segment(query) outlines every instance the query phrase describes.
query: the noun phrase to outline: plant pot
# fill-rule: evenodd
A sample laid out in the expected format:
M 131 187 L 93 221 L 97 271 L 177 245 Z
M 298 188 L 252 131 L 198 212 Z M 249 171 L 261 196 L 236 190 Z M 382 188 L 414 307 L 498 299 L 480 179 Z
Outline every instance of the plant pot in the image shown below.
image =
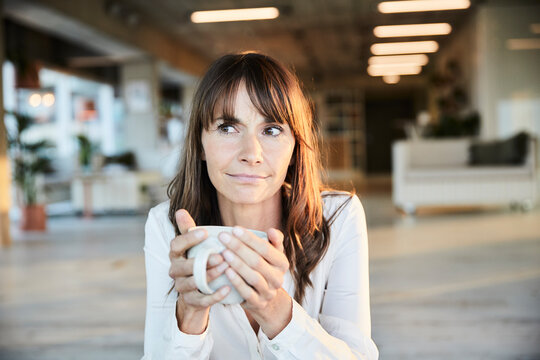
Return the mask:
M 20 226 L 20 229 L 24 231 L 46 231 L 46 214 L 44 205 L 30 205 L 22 207 Z

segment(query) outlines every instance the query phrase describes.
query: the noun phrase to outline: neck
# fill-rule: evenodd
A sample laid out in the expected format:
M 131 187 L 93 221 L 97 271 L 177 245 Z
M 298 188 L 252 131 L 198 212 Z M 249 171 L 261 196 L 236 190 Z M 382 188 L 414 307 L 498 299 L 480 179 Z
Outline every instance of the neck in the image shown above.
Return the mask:
M 254 204 L 240 204 L 234 203 L 218 194 L 218 200 L 219 208 L 222 220 L 224 226 L 241 226 L 248 229 L 257 230 L 266 232 L 270 228 L 274 228 L 281 230 L 282 225 L 281 191 L 278 191 L 274 196 L 260 203 Z

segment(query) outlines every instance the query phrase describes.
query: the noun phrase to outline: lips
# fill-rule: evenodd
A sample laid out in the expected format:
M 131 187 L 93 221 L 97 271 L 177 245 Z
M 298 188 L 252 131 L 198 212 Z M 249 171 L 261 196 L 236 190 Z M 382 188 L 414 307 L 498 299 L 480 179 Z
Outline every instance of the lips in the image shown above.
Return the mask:
M 252 175 L 248 174 L 227 174 L 230 176 L 237 177 L 254 178 L 258 178 L 263 179 L 267 176 Z
M 242 183 L 254 183 L 265 179 L 267 176 L 254 175 L 250 174 L 226 174 L 235 180 Z

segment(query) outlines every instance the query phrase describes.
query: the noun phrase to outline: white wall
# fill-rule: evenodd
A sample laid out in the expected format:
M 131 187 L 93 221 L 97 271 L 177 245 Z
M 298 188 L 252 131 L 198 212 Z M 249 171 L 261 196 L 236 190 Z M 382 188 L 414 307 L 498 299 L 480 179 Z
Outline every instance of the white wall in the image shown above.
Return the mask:
M 477 16 L 477 62 L 476 66 L 478 70 L 476 76 L 478 107 L 482 116 L 482 137 L 491 138 L 505 137 L 521 130 L 526 130 L 540 137 L 540 49 L 520 50 L 511 50 L 507 48 L 507 40 L 518 38 L 540 38 L 539 34 L 533 34 L 530 30 L 531 23 L 540 23 L 540 4 L 536 5 L 521 6 L 485 5 L 480 7 Z
M 488 2 L 477 7 L 476 11 L 459 29 L 455 30 L 450 41 L 436 54 L 434 67 L 436 71 L 441 71 L 449 60 L 456 59 L 459 63 L 463 73 L 461 84 L 467 92 L 471 109 L 480 112 L 482 122 L 481 133 L 482 138 L 501 138 L 510 136 L 522 130 L 526 130 L 540 138 L 540 49 L 524 50 L 511 50 L 507 48 L 507 40 L 518 38 L 540 38 L 540 34 L 533 34 L 530 29 L 531 23 L 540 23 L 540 5 L 507 5 Z M 430 91 L 432 98 L 430 102 L 434 107 L 434 92 Z

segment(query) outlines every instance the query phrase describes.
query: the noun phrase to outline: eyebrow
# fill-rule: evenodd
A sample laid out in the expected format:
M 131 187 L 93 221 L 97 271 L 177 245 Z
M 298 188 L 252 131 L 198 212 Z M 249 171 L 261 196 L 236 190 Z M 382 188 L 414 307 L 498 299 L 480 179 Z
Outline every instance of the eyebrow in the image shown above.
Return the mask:
M 233 116 L 222 115 L 218 117 L 217 116 L 216 120 L 222 120 L 227 123 L 236 124 L 238 124 L 243 123 L 239 119 Z M 280 123 L 278 122 L 273 120 L 266 117 L 265 116 L 264 121 L 265 123 L 269 124 Z

